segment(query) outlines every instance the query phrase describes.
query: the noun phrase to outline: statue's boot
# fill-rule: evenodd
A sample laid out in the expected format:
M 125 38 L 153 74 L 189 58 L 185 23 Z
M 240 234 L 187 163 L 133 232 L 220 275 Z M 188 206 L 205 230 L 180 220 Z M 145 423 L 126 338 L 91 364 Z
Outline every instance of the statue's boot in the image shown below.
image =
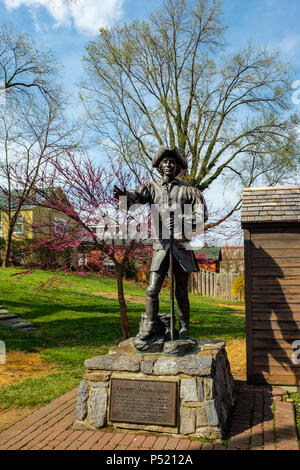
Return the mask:
M 166 327 L 162 321 L 157 317 L 153 319 L 150 319 L 146 312 L 141 317 L 140 327 L 138 335 L 141 340 L 146 340 L 151 338 L 156 337 L 164 336 Z
M 180 339 L 184 339 L 189 338 L 189 334 L 190 314 L 190 308 L 189 301 L 187 293 L 183 291 L 182 293 L 182 291 L 176 294 L 177 306 L 178 318 L 180 326 L 179 334 L 178 338 Z

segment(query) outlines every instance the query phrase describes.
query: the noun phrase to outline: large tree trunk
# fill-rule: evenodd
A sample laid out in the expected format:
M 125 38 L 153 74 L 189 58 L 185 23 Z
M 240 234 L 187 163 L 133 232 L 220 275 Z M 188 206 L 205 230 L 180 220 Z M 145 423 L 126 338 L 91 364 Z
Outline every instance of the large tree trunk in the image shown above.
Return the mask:
M 123 277 L 124 271 L 121 267 L 117 267 L 117 279 L 118 297 L 120 312 L 120 318 L 122 330 L 122 335 L 124 340 L 130 338 L 131 336 L 130 327 L 127 315 L 127 307 L 124 294 L 123 283 Z
M 13 230 L 13 226 L 10 226 L 8 231 L 7 238 L 5 245 L 4 253 L 3 256 L 2 260 L 2 264 L 1 268 L 5 268 L 8 267 L 10 259 L 11 249 L 12 236 Z

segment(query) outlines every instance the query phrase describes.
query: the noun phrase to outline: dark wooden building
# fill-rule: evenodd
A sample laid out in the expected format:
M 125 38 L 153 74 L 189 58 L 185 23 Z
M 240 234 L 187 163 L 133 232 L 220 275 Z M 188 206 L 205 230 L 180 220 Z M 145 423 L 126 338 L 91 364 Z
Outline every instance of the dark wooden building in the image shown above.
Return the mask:
M 300 251 L 300 187 L 282 187 L 246 188 L 243 193 L 242 224 L 244 231 L 245 247 L 246 328 L 247 348 L 247 372 L 248 382 L 254 384 L 265 383 L 281 385 L 295 385 L 300 386 Z

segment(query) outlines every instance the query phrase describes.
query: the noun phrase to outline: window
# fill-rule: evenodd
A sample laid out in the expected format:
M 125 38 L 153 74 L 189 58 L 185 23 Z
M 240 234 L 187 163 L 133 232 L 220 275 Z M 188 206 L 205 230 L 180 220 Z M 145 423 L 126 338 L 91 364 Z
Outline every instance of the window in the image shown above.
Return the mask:
M 24 226 L 24 219 L 22 214 L 19 214 L 16 221 L 13 231 L 14 234 L 23 234 Z
M 57 233 L 65 233 L 67 230 L 68 225 L 68 221 L 65 219 L 55 217 L 54 220 L 54 232 Z

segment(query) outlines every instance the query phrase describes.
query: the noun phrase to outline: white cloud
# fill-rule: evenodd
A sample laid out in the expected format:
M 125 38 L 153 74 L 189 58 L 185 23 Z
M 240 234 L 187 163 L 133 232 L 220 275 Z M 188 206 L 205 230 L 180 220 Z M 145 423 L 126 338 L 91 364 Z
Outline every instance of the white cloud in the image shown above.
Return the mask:
M 280 49 L 285 53 L 290 54 L 294 54 L 294 53 L 299 51 L 300 43 L 300 35 L 298 34 L 293 34 L 286 36 L 279 44 Z
M 122 13 L 122 7 L 124 0 L 3 0 L 7 9 L 12 10 L 24 6 L 28 7 L 37 28 L 38 27 L 37 16 L 39 8 L 45 8 L 55 21 L 55 27 L 71 27 L 72 25 L 79 31 L 83 33 L 96 34 L 100 27 L 109 26 L 121 17 Z

